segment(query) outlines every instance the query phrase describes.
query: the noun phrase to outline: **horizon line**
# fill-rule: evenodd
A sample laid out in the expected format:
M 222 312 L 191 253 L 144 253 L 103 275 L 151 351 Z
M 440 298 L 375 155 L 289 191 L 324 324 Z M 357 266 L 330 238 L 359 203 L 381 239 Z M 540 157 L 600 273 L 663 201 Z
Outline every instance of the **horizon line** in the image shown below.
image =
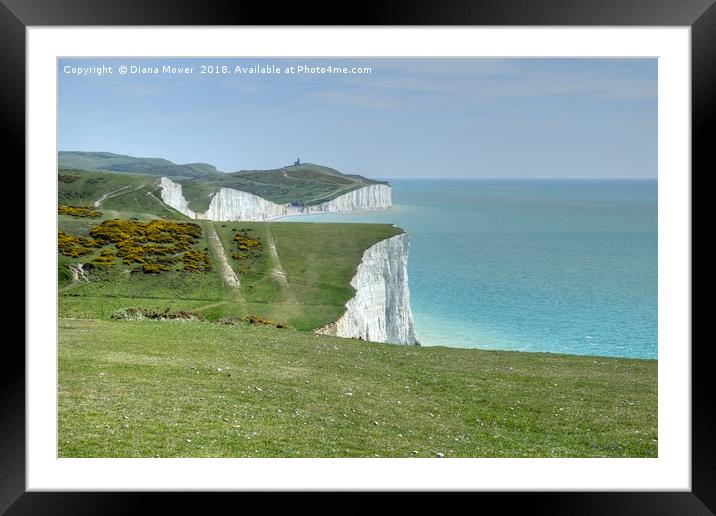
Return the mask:
M 378 178 L 382 180 L 399 180 L 403 179 L 418 180 L 431 180 L 435 179 L 454 180 L 555 180 L 601 181 L 618 180 L 640 180 L 651 181 L 658 180 L 658 177 L 611 177 L 607 178 L 599 177 L 447 177 L 441 176 L 443 177 L 392 177 Z

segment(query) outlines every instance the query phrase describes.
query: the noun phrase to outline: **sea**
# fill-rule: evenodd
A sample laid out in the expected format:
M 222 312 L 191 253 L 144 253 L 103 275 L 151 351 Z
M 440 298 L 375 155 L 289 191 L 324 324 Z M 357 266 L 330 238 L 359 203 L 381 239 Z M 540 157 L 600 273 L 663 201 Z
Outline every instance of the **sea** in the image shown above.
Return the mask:
M 410 233 L 409 282 L 417 337 L 421 345 L 654 359 L 658 357 L 657 340 L 657 180 L 436 180 L 392 179 L 393 207 L 384 211 L 311 215 L 285 219 L 298 222 L 392 223 Z

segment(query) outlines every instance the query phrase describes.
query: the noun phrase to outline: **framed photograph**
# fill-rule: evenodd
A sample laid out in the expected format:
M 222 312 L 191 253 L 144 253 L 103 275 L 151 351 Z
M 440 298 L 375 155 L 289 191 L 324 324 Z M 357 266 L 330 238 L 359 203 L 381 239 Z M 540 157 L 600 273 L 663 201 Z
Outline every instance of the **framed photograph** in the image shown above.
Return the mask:
M 551 0 L 506 13 L 497 2 L 375 10 L 357 15 L 353 26 L 316 25 L 306 12 L 270 16 L 253 8 L 176 6 L 160 2 L 140 15 L 125 3 L 79 10 L 80 2 L 3 2 L 3 104 L 8 142 L 26 173 L 26 340 L 24 377 L 5 377 L 3 479 L 1 506 L 12 514 L 34 513 L 51 504 L 59 512 L 92 506 L 108 513 L 140 507 L 135 491 L 423 491 L 520 492 L 537 513 L 711 514 L 714 501 L 713 411 L 703 344 L 692 345 L 692 169 L 711 161 L 705 130 L 714 110 L 716 9 L 711 2 L 603 4 L 566 8 Z

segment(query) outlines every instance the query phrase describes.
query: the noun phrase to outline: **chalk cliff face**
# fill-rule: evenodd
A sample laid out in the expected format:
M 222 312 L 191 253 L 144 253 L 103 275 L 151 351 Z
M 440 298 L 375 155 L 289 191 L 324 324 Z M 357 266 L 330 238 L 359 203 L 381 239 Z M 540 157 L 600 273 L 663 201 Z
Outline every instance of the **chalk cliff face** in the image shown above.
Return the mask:
M 190 209 L 187 202 L 182 193 L 182 186 L 163 176 L 160 181 L 161 193 L 161 198 L 164 203 L 190 218 L 197 218 L 195 212 Z
M 361 338 L 365 340 L 398 344 L 415 344 L 416 340 L 410 302 L 407 267 L 409 247 L 409 237 L 407 232 L 377 243 L 366 250 L 351 282 L 356 291 L 355 296 L 346 303 L 346 311 L 338 320 L 317 330 L 316 333 L 344 337 Z
M 386 209 L 392 205 L 391 190 L 391 186 L 380 184 L 375 185 L 370 185 L 351 191 L 332 200 L 324 202 L 314 206 L 305 206 L 303 213 L 364 211 Z
M 369 185 L 352 191 L 326 202 L 311 206 L 295 206 L 275 203 L 250 193 L 234 189 L 222 188 L 214 195 L 206 212 L 202 213 L 192 211 L 183 195 L 181 185 L 163 176 L 160 182 L 162 202 L 191 218 L 219 221 L 265 221 L 293 215 L 317 213 L 376 210 L 389 208 L 391 204 L 391 188 L 387 185 Z
M 259 196 L 238 190 L 226 188 L 222 188 L 213 196 L 208 210 L 202 214 L 197 214 L 197 218 L 219 221 L 265 221 L 289 215 L 290 206 L 271 202 Z

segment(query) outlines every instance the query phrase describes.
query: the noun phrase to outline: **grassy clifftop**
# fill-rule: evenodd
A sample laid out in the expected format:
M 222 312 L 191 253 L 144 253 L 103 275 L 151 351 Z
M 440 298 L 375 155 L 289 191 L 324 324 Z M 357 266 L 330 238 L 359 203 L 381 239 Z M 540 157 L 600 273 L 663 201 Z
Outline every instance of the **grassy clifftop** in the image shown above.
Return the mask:
M 299 202 L 303 204 L 316 204 L 329 200 L 353 190 L 367 185 L 387 183 L 366 178 L 359 175 L 348 175 L 331 168 L 308 163 L 271 170 L 245 171 L 228 174 L 223 179 L 223 186 L 248 191 L 278 203 L 286 203 Z
M 350 283 L 366 249 L 376 243 L 402 232 L 399 228 L 385 224 L 334 224 L 195 221 L 203 230 L 194 245 L 195 251 L 208 254 L 212 269 L 206 272 L 187 272 L 182 270 L 181 258 L 167 271 L 156 274 L 135 273 L 130 270 L 144 267 L 141 263 L 125 263 L 118 255 L 110 267 L 92 268 L 88 275 L 88 281 L 73 281 L 68 267 L 78 263 L 95 264 L 103 252 L 120 254 L 116 244 L 106 243 L 76 257 L 60 255 L 59 310 L 63 316 L 106 319 L 116 310 L 131 307 L 196 311 L 210 320 L 255 315 L 302 330 L 311 330 L 338 319 L 345 309 L 345 304 L 355 293 Z M 59 231 L 70 236 L 90 237 L 92 228 L 111 218 L 106 215 L 96 219 L 59 215 Z M 240 280 L 240 288 L 232 288 L 223 280 L 222 253 L 227 257 L 228 263 Z M 149 255 L 143 258 L 150 262 L 166 262 L 167 255 Z M 221 245 L 217 248 L 209 239 L 210 232 L 216 232 Z M 148 221 L 152 217 L 134 217 Z
M 161 201 L 161 194 L 157 178 L 152 176 L 132 174 L 122 174 L 102 172 L 91 172 L 73 169 L 60 169 L 58 173 L 58 201 L 60 205 L 93 206 L 98 203 L 107 216 L 157 216 L 183 219 L 187 218 Z
M 439 453 L 447 457 L 655 457 L 657 453 L 657 362 L 649 361 L 379 344 L 248 325 L 230 326 L 201 322 L 111 321 L 60 319 L 58 444 L 60 457 L 437 457 Z

